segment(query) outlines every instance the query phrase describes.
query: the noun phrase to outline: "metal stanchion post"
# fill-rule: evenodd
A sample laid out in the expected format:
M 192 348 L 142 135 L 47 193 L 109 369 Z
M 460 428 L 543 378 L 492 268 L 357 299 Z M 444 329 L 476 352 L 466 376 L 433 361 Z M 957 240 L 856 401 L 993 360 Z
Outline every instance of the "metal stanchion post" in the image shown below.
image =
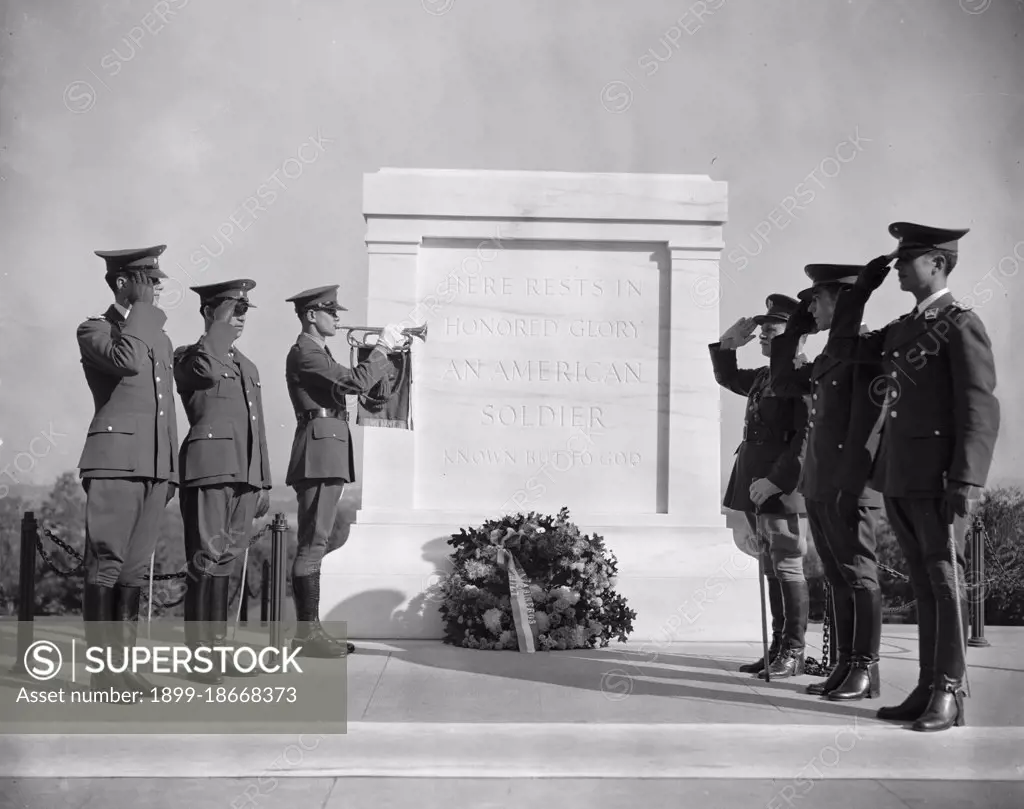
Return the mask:
M 968 585 L 968 602 L 973 608 L 971 610 L 970 637 L 966 645 L 973 647 L 986 647 L 991 645 L 984 635 L 985 623 L 985 600 L 986 596 L 985 579 L 985 550 L 984 543 L 985 533 L 979 523 L 975 523 L 970 532 L 971 551 L 970 562 L 970 568 L 967 575 Z M 974 590 L 972 596 L 971 589 L 972 581 Z
M 269 632 L 271 648 L 282 648 L 284 644 L 283 609 L 284 600 L 286 595 L 286 572 L 285 567 L 287 555 L 286 540 L 287 523 L 284 513 L 278 512 L 272 525 L 270 595 L 270 625 Z
M 264 560 L 262 565 L 260 589 L 260 599 L 261 603 L 260 610 L 260 626 L 264 627 L 268 625 L 269 615 L 270 580 L 270 564 L 269 560 Z
M 25 512 L 22 521 L 19 573 L 17 651 L 17 657 L 12 669 L 13 673 L 25 673 L 24 657 L 34 638 L 35 584 L 38 525 L 33 512 Z

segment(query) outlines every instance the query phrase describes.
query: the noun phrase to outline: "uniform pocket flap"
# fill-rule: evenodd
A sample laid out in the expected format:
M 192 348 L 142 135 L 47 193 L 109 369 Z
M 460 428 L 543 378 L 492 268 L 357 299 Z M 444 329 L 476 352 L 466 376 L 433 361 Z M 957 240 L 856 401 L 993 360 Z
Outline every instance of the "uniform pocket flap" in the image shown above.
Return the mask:
M 331 438 L 342 440 L 346 438 L 345 432 L 343 426 L 345 422 L 335 419 L 317 419 L 313 420 L 312 435 L 314 439 Z
M 88 430 L 88 435 L 107 433 L 128 434 L 134 434 L 137 428 L 136 419 L 133 415 L 116 417 L 95 418 L 91 423 Z
M 214 439 L 232 439 L 234 436 L 232 425 L 228 424 L 201 424 L 193 427 L 190 431 L 187 440 Z

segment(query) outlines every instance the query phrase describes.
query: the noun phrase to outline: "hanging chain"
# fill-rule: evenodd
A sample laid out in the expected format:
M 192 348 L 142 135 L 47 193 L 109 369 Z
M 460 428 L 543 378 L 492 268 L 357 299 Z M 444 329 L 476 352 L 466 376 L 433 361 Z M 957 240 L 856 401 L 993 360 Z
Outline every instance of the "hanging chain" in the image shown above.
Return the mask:
M 68 577 L 81 574 L 84 563 L 84 554 L 74 548 L 45 526 L 40 526 L 35 537 L 37 548 L 44 562 L 59 576 Z M 43 535 L 51 541 L 72 558 L 77 560 L 76 566 L 68 570 L 61 569 L 54 561 L 52 556 L 47 550 L 42 541 Z M 153 581 L 165 581 L 185 578 L 188 574 L 186 570 L 180 572 L 157 574 L 152 577 Z M 247 547 L 250 547 L 266 535 L 273 524 L 268 522 L 248 540 Z

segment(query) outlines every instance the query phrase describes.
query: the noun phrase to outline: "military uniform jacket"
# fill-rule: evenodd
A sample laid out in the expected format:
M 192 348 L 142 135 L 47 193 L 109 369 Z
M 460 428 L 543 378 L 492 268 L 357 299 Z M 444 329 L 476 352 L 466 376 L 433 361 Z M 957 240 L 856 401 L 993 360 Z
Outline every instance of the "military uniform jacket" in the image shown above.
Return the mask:
M 812 363 L 796 367 L 798 337 L 784 333 L 773 338 L 771 345 L 771 388 L 776 395 L 798 397 L 810 395 L 807 444 L 798 489 L 806 499 L 833 503 L 841 490 L 858 496 L 863 507 L 882 507 L 882 495 L 868 486 L 872 465 L 877 451 L 881 427 L 881 397 L 872 389 L 872 382 L 882 374 L 881 363 L 858 364 L 839 360 L 822 353 Z
M 292 486 L 308 481 L 338 479 L 348 482 L 355 481 L 354 456 L 347 416 L 345 395 L 366 393 L 386 374 L 390 367 L 384 347 L 375 348 L 364 362 L 351 369 L 337 362 L 326 348 L 303 332 L 289 351 L 286 362 L 286 380 L 290 399 L 298 417 L 302 412 L 325 408 L 345 412 L 345 417 L 322 417 L 309 420 L 298 419 L 285 485 Z
M 180 449 L 181 478 L 184 486 L 208 486 L 226 483 L 243 483 L 258 489 L 272 488 L 259 374 L 255 365 L 237 349 L 231 349 L 235 329 L 226 323 L 214 322 L 204 336 L 194 344 L 177 348 L 174 358 L 174 376 L 191 428 Z
M 869 293 L 854 287 L 840 293 L 826 350 L 830 356 L 862 363 L 883 363 L 883 375 L 872 384 L 884 394 L 880 444 L 873 471 L 872 485 L 888 497 L 935 498 L 943 496 L 947 480 L 984 488 L 987 479 L 999 427 L 1000 405 L 994 394 L 996 375 L 991 345 L 984 326 L 975 313 L 957 304 L 949 293 L 936 300 L 922 313 L 910 312 L 877 331 L 859 335 L 858 329 Z
M 125 319 L 113 304 L 102 315 L 87 319 L 77 328 L 77 337 L 86 381 L 94 398 L 95 414 L 89 426 L 85 445 L 78 464 L 81 478 L 137 478 L 178 482 L 176 414 L 172 378 L 172 345 L 163 328 L 167 315 L 153 304 L 136 302 Z
M 716 381 L 733 392 L 747 397 L 743 439 L 736 452 L 736 459 L 723 501 L 725 507 L 740 511 L 768 514 L 805 514 L 804 498 L 796 490 L 800 474 L 807 421 L 807 405 L 803 398 L 776 396 L 770 388 L 770 368 L 766 366 L 756 369 L 737 369 L 735 350 L 723 350 L 718 342 L 709 345 Z M 757 508 L 749 498 L 749 488 L 753 480 L 767 478 L 781 490 Z

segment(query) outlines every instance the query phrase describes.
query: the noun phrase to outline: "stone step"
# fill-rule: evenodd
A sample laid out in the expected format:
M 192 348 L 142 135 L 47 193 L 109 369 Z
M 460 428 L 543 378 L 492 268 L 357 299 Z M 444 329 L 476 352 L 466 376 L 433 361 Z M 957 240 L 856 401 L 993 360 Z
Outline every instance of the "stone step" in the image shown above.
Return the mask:
M 799 786 L 815 780 L 862 779 L 1024 780 L 1024 727 L 965 727 L 934 734 L 915 733 L 904 727 L 853 719 L 847 723 L 823 725 L 707 724 L 479 723 L 400 723 L 351 722 L 346 735 L 117 735 L 0 735 L 0 777 L 39 778 L 255 778 L 258 782 L 282 778 L 351 777 L 664 779 L 668 778 L 777 779 Z

